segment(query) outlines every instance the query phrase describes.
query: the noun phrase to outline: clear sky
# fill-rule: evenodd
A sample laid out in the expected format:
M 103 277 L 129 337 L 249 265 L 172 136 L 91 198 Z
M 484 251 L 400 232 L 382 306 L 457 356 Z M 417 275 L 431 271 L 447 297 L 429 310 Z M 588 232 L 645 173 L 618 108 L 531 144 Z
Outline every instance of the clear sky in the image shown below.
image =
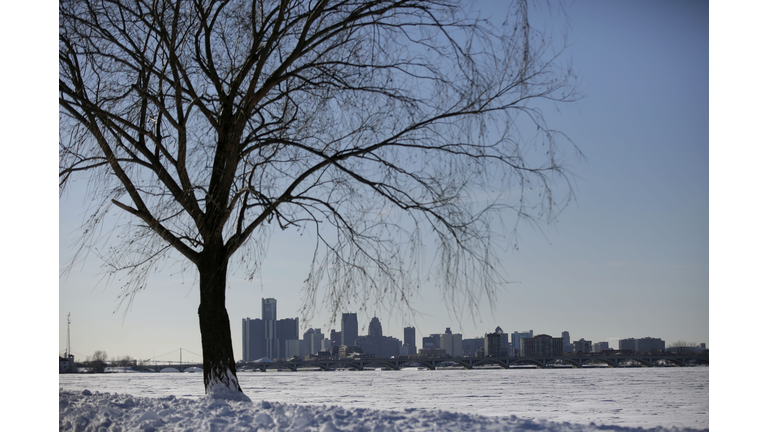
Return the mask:
M 430 333 L 441 333 L 448 327 L 470 339 L 501 326 L 507 332 L 531 330 L 556 336 L 568 330 L 572 340 L 609 341 L 614 348 L 619 338 L 659 337 L 670 343 L 681 340 L 709 345 L 710 304 L 709 289 L 709 14 L 707 1 L 586 1 L 567 4 L 569 49 L 564 54 L 581 76 L 583 98 L 578 103 L 544 111 L 551 125 L 564 132 L 581 149 L 587 160 L 572 159 L 571 168 L 579 178 L 576 187 L 577 202 L 568 207 L 554 226 L 543 226 L 543 231 L 522 230 L 519 250 L 501 256 L 506 276 L 517 283 L 500 288 L 494 309 L 484 302 L 478 316 L 450 317 L 438 287 L 424 289 L 414 306 L 422 313 L 413 321 L 379 310 L 384 333 L 402 340 L 404 324 L 416 326 L 418 343 Z M 100 349 L 112 357 L 128 355 L 140 359 L 177 360 L 182 347 L 184 360 L 200 360 L 200 340 L 197 319 L 198 293 L 191 274 L 181 276 L 174 265 L 150 280 L 150 288 L 137 294 L 130 310 L 119 309 L 117 287 L 98 283 L 99 260 L 91 259 L 58 283 L 58 353 L 64 352 L 67 336 L 67 313 L 71 313 L 71 347 L 78 361 Z M 301 289 L 307 272 L 311 240 L 279 232 L 272 239 L 260 280 L 246 281 L 241 274 L 231 274 L 227 300 L 236 359 L 241 357 L 241 318 L 261 318 L 261 298 L 272 297 L 278 300 L 278 318 L 298 317 L 301 309 Z M 76 188 L 58 201 L 58 268 L 66 263 L 82 222 L 85 192 Z M 547 29 L 557 36 L 565 27 L 564 17 L 556 11 L 536 9 L 535 21 L 546 22 Z M 340 322 L 330 325 L 327 311 L 317 310 L 312 321 L 300 326 L 340 330 Z M 507 2 L 480 2 L 484 14 Z M 361 328 L 371 316 L 358 315 Z

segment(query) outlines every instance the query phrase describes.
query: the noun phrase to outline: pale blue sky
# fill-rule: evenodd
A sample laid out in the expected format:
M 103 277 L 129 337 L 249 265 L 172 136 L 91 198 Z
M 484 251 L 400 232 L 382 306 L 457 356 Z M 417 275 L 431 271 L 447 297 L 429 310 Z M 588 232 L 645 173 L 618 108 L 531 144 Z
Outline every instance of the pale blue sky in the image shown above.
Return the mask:
M 579 178 L 576 188 L 577 202 L 567 208 L 556 225 L 544 227 L 543 233 L 521 230 L 520 250 L 501 256 L 508 278 L 518 282 L 500 290 L 494 313 L 485 302 L 478 317 L 465 316 L 460 322 L 450 317 L 438 289 L 424 290 L 415 307 L 424 314 L 413 323 L 417 328 L 417 339 L 449 327 L 467 337 L 478 337 L 500 325 L 506 332 L 530 330 L 555 336 L 567 329 L 573 339 L 584 338 L 595 342 L 630 337 L 659 337 L 667 341 L 709 342 L 709 32 L 707 3 L 698 1 L 592 1 L 567 4 L 570 46 L 564 55 L 581 75 L 584 99 L 557 112 L 545 105 L 549 124 L 566 133 L 584 153 L 586 161 L 572 160 L 571 168 Z M 164 274 L 152 280 L 148 290 L 138 293 L 130 311 L 115 313 L 117 288 L 97 285 L 98 260 L 90 260 L 67 278 L 59 280 L 58 327 L 60 353 L 66 345 L 66 313 L 72 312 L 72 349 L 78 359 L 103 349 L 111 356 L 130 355 L 141 360 L 171 352 L 160 360 L 178 360 L 178 348 L 200 353 L 197 322 L 197 288 L 192 279 Z M 284 233 L 273 236 L 260 281 L 243 281 L 240 274 L 231 275 L 228 303 L 236 359 L 241 357 L 241 318 L 260 318 L 262 296 L 278 299 L 278 318 L 300 316 L 302 282 L 306 275 L 311 241 Z M 83 192 L 75 190 L 59 202 L 59 266 L 66 261 L 82 217 Z M 403 318 L 380 311 L 384 333 L 402 339 Z M 538 10 L 552 32 L 559 33 L 564 25 L 562 14 Z M 320 309 L 310 324 L 328 333 L 328 315 Z M 368 320 L 362 314 L 359 318 L 361 325 Z M 188 360 L 200 359 L 185 352 Z

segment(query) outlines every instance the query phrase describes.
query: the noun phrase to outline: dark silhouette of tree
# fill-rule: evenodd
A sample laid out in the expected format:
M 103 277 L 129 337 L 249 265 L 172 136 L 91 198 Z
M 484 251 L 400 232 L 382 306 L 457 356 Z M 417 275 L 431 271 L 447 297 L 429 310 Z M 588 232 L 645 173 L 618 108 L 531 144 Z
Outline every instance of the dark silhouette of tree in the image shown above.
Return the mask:
M 108 357 L 105 351 L 98 350 L 94 352 L 93 356 L 86 358 L 86 365 L 89 372 L 104 372 L 106 367 L 108 366 L 107 361 Z
M 554 130 L 548 127 L 536 101 L 574 101 L 573 72 L 555 62 L 559 55 L 548 38 L 529 27 L 526 2 L 522 0 L 499 27 L 475 18 L 468 6 L 450 0 L 322 0 L 312 1 L 222 0 L 61 0 L 59 53 L 60 129 L 60 183 L 62 194 L 73 179 L 86 178 L 97 203 L 84 225 L 81 246 L 73 262 L 92 250 L 105 261 L 110 275 L 126 274 L 121 298 L 131 300 L 157 264 L 179 253 L 198 270 L 200 290 L 199 320 L 202 342 L 206 393 L 214 393 L 217 387 L 239 391 L 225 299 L 227 274 L 232 257 L 253 275 L 266 252 L 266 239 L 276 228 L 309 231 L 317 241 L 304 290 L 306 308 L 314 307 L 320 287 L 325 287 L 327 305 L 336 316 L 342 304 L 408 303 L 425 274 L 438 276 L 449 304 L 475 308 L 484 294 L 492 298 L 500 277 L 495 263 L 496 241 L 512 239 L 519 220 L 550 221 L 571 198 L 570 176 Z M 118 245 L 96 251 L 104 233 L 98 229 L 113 208 L 130 216 L 110 236 Z M 500 237 L 495 217 L 512 221 L 512 235 Z M 425 265 L 422 257 L 430 241 L 434 241 L 435 265 Z M 562 197 L 552 187 L 565 184 Z
M 698 345 L 692 342 L 688 342 L 680 340 L 672 343 L 666 349 L 668 352 L 672 352 L 676 354 L 681 355 L 691 354 L 695 353 L 695 350 Z

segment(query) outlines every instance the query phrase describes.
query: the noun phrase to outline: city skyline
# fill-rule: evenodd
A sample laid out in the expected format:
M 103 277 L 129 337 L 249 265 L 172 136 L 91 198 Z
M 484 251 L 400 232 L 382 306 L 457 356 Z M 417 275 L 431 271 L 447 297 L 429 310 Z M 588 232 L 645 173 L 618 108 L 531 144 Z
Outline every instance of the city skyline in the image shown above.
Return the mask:
M 543 333 L 536 333 L 532 330 L 505 332 L 500 326 L 480 336 L 464 335 L 453 332 L 448 326 L 442 334 L 433 333 L 422 339 L 421 350 L 415 338 L 415 328 L 408 326 L 403 328 L 403 339 L 385 334 L 378 316 L 371 318 L 366 335 L 360 335 L 356 313 L 342 313 L 342 332 L 337 332 L 335 328 L 327 329 L 324 333 L 321 328 L 310 328 L 299 337 L 299 318 L 277 320 L 277 298 L 262 299 L 262 318 L 242 318 L 242 337 L 243 349 L 240 361 L 248 362 L 265 360 L 276 361 L 297 358 L 307 360 L 310 355 L 339 356 L 343 346 L 355 347 L 355 352 L 385 358 L 416 355 L 430 357 L 434 356 L 437 349 L 450 357 L 477 356 L 530 356 L 529 352 L 558 356 L 569 353 L 586 353 L 616 350 L 642 352 L 655 352 L 684 346 L 673 343 L 668 348 L 664 340 L 648 336 L 640 338 L 628 337 L 619 339 L 612 347 L 609 341 L 575 340 L 571 344 L 570 331 L 562 331 L 559 337 Z M 270 334 L 268 330 L 270 321 L 275 321 L 278 329 L 275 341 L 280 348 L 278 356 L 269 354 Z M 683 345 L 687 348 L 695 346 L 697 350 L 708 349 L 705 343 L 689 342 Z M 290 322 L 290 331 L 284 332 L 279 329 L 282 322 Z M 480 347 L 484 350 L 482 354 L 477 354 Z
M 587 161 L 570 161 L 577 176 L 576 202 L 559 215 L 558 222 L 552 226 L 520 227 L 519 249 L 503 252 L 500 265 L 510 284 L 500 287 L 493 306 L 483 297 L 478 316 L 469 316 L 464 298 L 448 304 L 434 281 L 425 281 L 412 305 L 420 313 L 406 314 L 396 307 L 378 312 L 385 333 L 399 337 L 404 326 L 414 326 L 417 340 L 450 326 L 457 333 L 481 336 L 499 326 L 506 332 L 533 329 L 539 334 L 557 335 L 569 330 L 572 340 L 610 341 L 612 348 L 623 338 L 657 337 L 671 342 L 709 343 L 708 88 L 708 17 L 706 3 L 633 3 L 593 2 L 568 6 L 570 47 L 564 53 L 583 78 L 585 98 L 577 104 L 546 110 L 548 121 L 568 135 L 583 152 Z M 159 274 L 149 279 L 149 287 L 135 296 L 130 311 L 116 301 L 119 284 L 99 285 L 99 259 L 94 253 L 66 278 L 59 279 L 59 347 L 62 352 L 66 341 L 66 315 L 71 312 L 72 350 L 80 358 L 102 349 L 112 356 L 152 357 L 181 347 L 192 351 L 201 345 L 197 320 L 197 286 L 193 275 L 172 262 Z M 233 268 L 227 293 L 234 353 L 241 353 L 240 318 L 258 315 L 261 298 L 279 298 L 283 316 L 302 317 L 302 288 L 313 240 L 287 230 L 273 236 L 264 266 L 254 280 Z M 59 198 L 59 269 L 67 261 L 89 197 L 84 186 Z M 333 324 L 321 304 L 311 320 L 301 322 L 301 333 L 310 327 L 341 330 L 340 315 Z M 535 11 L 557 35 L 565 20 L 556 12 Z M 351 305 L 349 311 L 358 313 L 360 335 L 374 314 Z M 479 6 L 482 12 L 493 14 L 494 8 Z

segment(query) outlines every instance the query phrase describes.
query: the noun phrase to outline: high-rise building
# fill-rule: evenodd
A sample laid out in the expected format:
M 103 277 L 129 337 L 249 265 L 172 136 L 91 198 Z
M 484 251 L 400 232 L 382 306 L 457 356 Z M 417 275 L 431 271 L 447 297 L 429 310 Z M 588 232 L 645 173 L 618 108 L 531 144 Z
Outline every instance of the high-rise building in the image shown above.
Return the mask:
M 463 355 L 473 357 L 477 355 L 479 349 L 484 352 L 485 337 L 479 338 L 474 338 L 462 339 L 462 347 Z
M 541 334 L 531 338 L 526 338 L 522 339 L 522 356 L 530 357 L 531 356 L 562 356 L 563 343 L 562 338 L 554 338 L 545 334 Z
M 528 332 L 515 332 L 510 334 L 511 339 L 510 343 L 510 347 L 511 355 L 516 356 L 520 356 L 522 352 L 522 340 L 529 338 L 533 338 L 533 331 L 529 330 Z
M 413 355 L 417 353 L 415 331 L 415 327 L 404 327 L 404 341 L 403 345 L 405 348 L 405 355 Z
M 265 337 L 266 357 L 273 359 L 279 358 L 279 354 L 277 332 L 277 301 L 273 298 L 262 298 L 262 320 L 264 321 L 265 331 L 264 335 Z
M 619 350 L 630 350 L 641 353 L 647 353 L 661 351 L 665 351 L 665 342 L 659 338 L 644 337 L 644 338 L 637 339 L 631 338 L 619 340 Z
M 439 335 L 439 341 L 440 345 L 439 348 L 445 350 L 446 354 L 451 357 L 461 357 L 463 354 L 462 334 L 452 334 L 450 328 L 446 328 L 445 334 Z
M 428 336 L 422 338 L 422 349 L 429 350 L 440 349 L 440 334 L 431 334 Z
M 566 353 L 572 353 L 574 350 L 570 340 L 570 336 L 568 331 L 563 331 L 561 335 L 563 340 L 563 352 Z
M 322 344 L 324 336 L 320 329 L 309 328 L 304 334 L 303 337 L 301 352 L 301 356 L 316 354 L 323 349 Z
M 484 355 L 491 357 L 501 357 L 506 356 L 502 349 L 502 337 L 501 333 L 486 333 L 484 337 Z
M 383 336 L 383 332 L 382 327 L 380 321 L 377 317 L 374 316 L 371 320 L 368 330 L 368 336 L 377 337 L 381 337 Z
M 262 319 L 243 318 L 242 334 L 243 342 L 242 347 L 243 361 L 253 361 L 266 357 L 272 360 L 285 359 L 299 354 L 299 318 L 293 318 L 277 320 L 277 301 L 272 298 L 262 298 Z
M 342 345 L 354 346 L 356 341 L 358 338 L 358 325 L 356 313 L 343 313 L 342 318 L 342 326 L 341 333 L 342 331 L 341 342 Z
M 368 327 L 368 336 L 358 337 L 355 343 L 364 353 L 373 355 L 377 357 L 386 358 L 400 355 L 400 347 L 402 344 L 400 340 L 392 337 L 383 336 L 382 327 L 380 321 L 377 317 L 373 317 Z
M 605 341 L 606 342 L 597 342 L 593 343 L 593 347 L 592 352 L 595 353 L 599 353 L 604 350 L 609 350 L 609 342 Z
M 574 346 L 573 351 L 573 352 L 578 353 L 588 353 L 592 352 L 592 341 L 586 340 L 582 338 L 580 340 L 576 341 L 574 341 L 573 346 Z
M 242 359 L 245 361 L 253 361 L 258 360 L 266 356 L 266 351 L 264 333 L 264 321 L 260 319 L 256 319 L 244 318 L 242 321 Z
M 501 351 L 499 355 L 505 357 L 511 355 L 510 351 L 509 335 L 506 333 L 504 333 L 500 326 L 497 326 L 494 332 L 501 335 L 500 337 L 501 341 Z M 487 356 L 488 354 L 486 351 L 485 355 Z
M 288 347 L 290 341 L 299 341 L 299 318 L 297 317 L 292 319 L 290 318 L 278 320 L 276 324 L 276 335 L 278 347 L 276 359 L 283 359 L 290 358 L 294 354 L 289 355 L 289 351 Z
M 332 346 L 340 346 L 341 344 L 341 337 L 342 332 L 341 331 L 337 331 L 333 328 L 330 332 L 330 338 Z

